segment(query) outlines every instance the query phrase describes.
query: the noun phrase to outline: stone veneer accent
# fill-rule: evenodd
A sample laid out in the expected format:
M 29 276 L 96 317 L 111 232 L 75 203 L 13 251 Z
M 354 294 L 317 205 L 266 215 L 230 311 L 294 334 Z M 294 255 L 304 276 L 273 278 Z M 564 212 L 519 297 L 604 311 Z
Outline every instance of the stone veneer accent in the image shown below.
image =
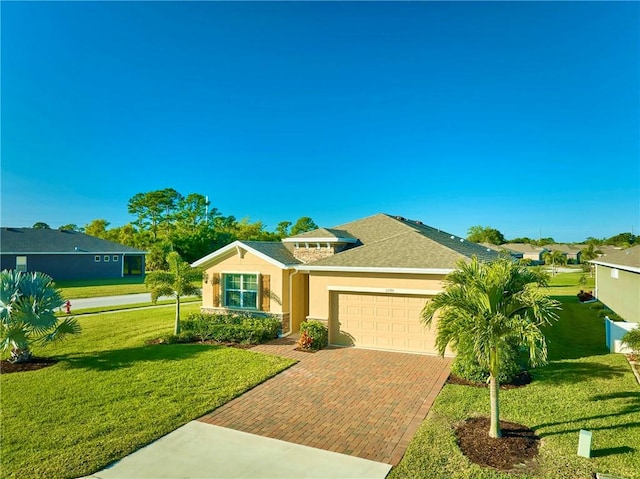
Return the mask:
M 291 250 L 294 257 L 305 264 L 312 263 L 333 255 L 342 251 L 347 248 L 347 245 L 341 243 L 335 244 L 320 243 L 320 247 L 318 247 L 318 243 L 314 242 L 308 243 L 308 248 L 304 242 L 300 242 L 298 247 Z
M 281 323 L 282 334 L 284 335 L 290 333 L 290 320 L 289 322 L 290 314 L 288 313 L 273 313 L 258 311 L 239 309 L 233 309 L 221 307 L 201 307 L 201 312 L 212 314 L 216 313 L 220 314 L 239 313 L 247 314 L 252 316 L 261 317 L 273 316 L 280 319 Z

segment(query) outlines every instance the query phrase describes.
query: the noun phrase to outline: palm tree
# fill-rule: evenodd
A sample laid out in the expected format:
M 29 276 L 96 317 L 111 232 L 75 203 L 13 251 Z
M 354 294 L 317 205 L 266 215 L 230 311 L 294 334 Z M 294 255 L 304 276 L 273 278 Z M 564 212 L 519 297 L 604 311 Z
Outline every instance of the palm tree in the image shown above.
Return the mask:
M 590 276 L 593 276 L 593 271 L 594 265 L 587 262 L 594 259 L 600 256 L 604 252 L 598 248 L 596 244 L 592 242 L 589 242 L 586 247 L 581 250 L 581 260 L 584 264 L 588 265 Z
M 546 264 L 551 264 L 552 268 L 552 273 L 555 277 L 556 271 L 556 265 L 561 265 L 566 264 L 567 260 L 566 255 L 561 252 L 562 251 L 556 250 L 552 250 L 543 254 L 543 259 Z
M 189 295 L 195 295 L 200 296 L 201 292 L 200 288 L 192 283 L 202 279 L 202 271 L 192 268 L 189 263 L 183 261 L 177 252 L 170 252 L 167 256 L 168 271 L 158 270 L 147 273 L 145 280 L 146 287 L 151 288 L 151 300 L 155 304 L 160 296 L 175 296 L 176 300 L 176 310 L 174 334 L 178 335 L 180 332 L 180 300 L 182 296 Z
M 4 270 L 0 274 L 0 349 L 3 353 L 11 349 L 10 362 L 19 363 L 28 362 L 32 356 L 32 345 L 43 345 L 64 338 L 67 334 L 80 334 L 81 328 L 74 318 L 67 318 L 62 321 L 55 315 L 55 310 L 59 308 L 65 303 L 59 291 L 55 288 L 52 278 L 41 272 L 25 273 L 17 271 Z
M 489 371 L 491 416 L 490 437 L 502 437 L 499 422 L 499 383 L 497 379 L 502 358 L 507 354 L 507 349 L 515 343 L 520 347 L 526 346 L 532 366 L 545 364 L 547 354 L 545 338 L 540 327 L 558 318 L 555 310 L 560 309 L 560 303 L 547 297 L 534 283 L 545 282 L 539 273 L 506 258 L 501 258 L 492 263 L 481 263 L 475 256 L 470 263 L 458 262 L 457 268 L 444 279 L 445 289 L 428 302 L 423 311 L 423 322 L 430 327 L 437 312 L 438 314 L 436 346 L 441 356 L 449 345 L 455 352 L 460 344 L 470 345 L 474 355 L 480 365 Z

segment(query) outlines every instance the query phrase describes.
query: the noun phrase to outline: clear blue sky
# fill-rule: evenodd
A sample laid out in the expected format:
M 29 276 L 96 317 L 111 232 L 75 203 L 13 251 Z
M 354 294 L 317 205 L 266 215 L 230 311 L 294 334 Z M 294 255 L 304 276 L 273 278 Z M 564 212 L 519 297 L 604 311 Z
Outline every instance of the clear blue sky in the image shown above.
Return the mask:
M 583 2 L 424 2 L 285 3 L 221 2 L 1 2 L 2 226 L 29 226 L 41 220 L 55 227 L 72 222 L 81 226 L 102 217 L 116 227 L 131 221 L 126 204 L 133 194 L 171 187 L 186 195 L 193 192 L 207 195 L 222 214 L 261 220 L 272 230 L 279 221 L 309 216 L 325 228 L 380 212 L 405 216 L 462 236 L 471 225 L 492 226 L 508 236 L 551 236 L 560 241 L 578 241 L 640 229 L 640 2 Z

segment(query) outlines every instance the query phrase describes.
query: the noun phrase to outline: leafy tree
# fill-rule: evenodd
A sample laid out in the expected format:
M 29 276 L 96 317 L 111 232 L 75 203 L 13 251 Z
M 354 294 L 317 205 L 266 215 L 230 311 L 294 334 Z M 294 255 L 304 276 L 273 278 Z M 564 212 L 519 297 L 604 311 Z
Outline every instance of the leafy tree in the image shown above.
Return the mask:
M 63 305 L 64 301 L 60 293 L 54 286 L 52 278 L 41 272 L 27 273 L 5 270 L 0 273 L 0 349 L 4 352 L 11 350 L 10 361 L 16 363 L 28 362 L 32 356 L 31 348 L 35 345 L 42 345 L 59 340 L 70 334 L 79 334 L 81 329 L 75 318 L 67 318 L 62 321 L 55 315 L 55 310 Z
M 455 352 L 460 344 L 469 344 L 479 364 L 489 370 L 491 416 L 490 437 L 501 437 L 499 418 L 499 383 L 498 376 L 501 362 L 506 350 L 514 344 L 527 347 L 530 362 L 534 366 L 545 364 L 547 354 L 546 341 L 541 327 L 557 318 L 556 310 L 560 309 L 560 303 L 549 298 L 535 285 L 543 279 L 535 271 L 504 258 L 499 259 L 492 263 L 481 263 L 475 256 L 470 263 L 459 261 L 456 269 L 445 278 L 445 290 L 427 303 L 423 311 L 423 322 L 430 327 L 434 318 L 438 314 L 436 346 L 441 356 L 449 345 Z
M 63 225 L 58 228 L 60 230 L 72 231 L 79 232 L 80 230 L 80 228 L 75 224 L 65 224 L 67 225 Z
M 534 241 L 530 238 L 526 237 L 518 237 L 507 241 L 509 242 L 507 243 L 517 243 L 526 244 L 530 244 Z
M 145 278 L 145 285 L 151 289 L 151 300 L 155 304 L 160 296 L 174 296 L 176 299 L 176 314 L 175 319 L 174 334 L 180 334 L 180 301 L 182 296 L 189 295 L 196 295 L 200 296 L 201 292 L 200 287 L 193 285 L 194 282 L 202 279 L 202 270 L 191 268 L 190 264 L 182 260 L 177 252 L 170 252 L 165 259 L 168 266 L 167 270 L 150 271 Z
M 468 233 L 467 240 L 472 242 L 479 243 L 490 243 L 494 245 L 498 245 L 502 244 L 506 242 L 504 235 L 498 230 L 490 227 L 489 227 L 478 226 L 473 226 L 468 229 Z
M 84 233 L 88 235 L 104 239 L 108 237 L 107 228 L 110 223 L 104 219 L 94 219 L 88 224 L 84 226 Z
M 628 232 L 626 233 L 621 233 L 613 236 L 605 240 L 606 244 L 623 247 L 629 247 L 639 242 L 639 237 L 632 233 Z
M 300 217 L 296 222 L 291 228 L 290 235 L 292 236 L 317 229 L 318 225 L 309 217 Z
M 165 236 L 168 236 L 170 223 L 178 203 L 182 200 L 182 195 L 172 188 L 165 188 L 165 189 L 136 194 L 128 201 L 128 213 L 138 216 L 134 224 L 142 230 L 147 229 L 151 232 L 153 241 L 157 240 L 160 228 L 164 226 L 165 232 Z
M 289 231 L 289 227 L 293 224 L 291 222 L 287 221 L 282 221 L 277 225 L 275 233 L 280 239 L 288 237 L 290 235 Z
M 211 204 L 205 196 L 197 193 L 192 193 L 184 197 L 180 198 L 177 203 L 177 208 L 174 217 L 177 229 L 181 229 L 185 228 L 188 229 L 195 228 L 203 224 L 213 223 L 213 218 L 220 215 L 219 211 L 215 208 L 210 208 Z
M 36 222 L 32 227 L 32 228 L 37 229 L 51 229 L 49 225 L 47 223 L 41 222 Z
M 146 256 L 145 271 L 167 270 L 169 266 L 167 262 L 167 256 L 172 250 L 172 245 L 168 242 L 159 241 L 151 245 Z

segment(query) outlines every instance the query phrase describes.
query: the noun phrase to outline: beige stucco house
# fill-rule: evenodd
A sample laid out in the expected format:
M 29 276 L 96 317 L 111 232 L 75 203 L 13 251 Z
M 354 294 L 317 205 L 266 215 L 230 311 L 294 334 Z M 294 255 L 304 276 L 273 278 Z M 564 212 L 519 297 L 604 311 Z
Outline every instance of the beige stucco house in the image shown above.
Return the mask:
M 544 254 L 550 250 L 543 247 L 522 243 L 505 243 L 499 247 L 522 254 L 523 259 L 529 259 L 535 265 L 544 264 Z
M 249 311 L 255 314 L 271 314 L 281 318 L 283 335 L 298 331 L 301 322 L 307 319 L 319 320 L 328 326 L 330 344 L 400 351 L 435 354 L 435 327 L 425 329 L 420 320 L 420 313 L 428 299 L 441 291 L 443 277 L 453 270 L 458 259 L 469 260 L 474 255 L 489 262 L 499 256 L 495 251 L 416 221 L 385 214 L 379 214 L 332 228 L 321 228 L 276 242 L 237 241 L 216 251 L 192 264 L 204 268 L 203 311 Z
M 608 253 L 590 262 L 596 265 L 596 287 L 595 294 L 598 299 L 627 322 L 640 323 L 640 245 Z

